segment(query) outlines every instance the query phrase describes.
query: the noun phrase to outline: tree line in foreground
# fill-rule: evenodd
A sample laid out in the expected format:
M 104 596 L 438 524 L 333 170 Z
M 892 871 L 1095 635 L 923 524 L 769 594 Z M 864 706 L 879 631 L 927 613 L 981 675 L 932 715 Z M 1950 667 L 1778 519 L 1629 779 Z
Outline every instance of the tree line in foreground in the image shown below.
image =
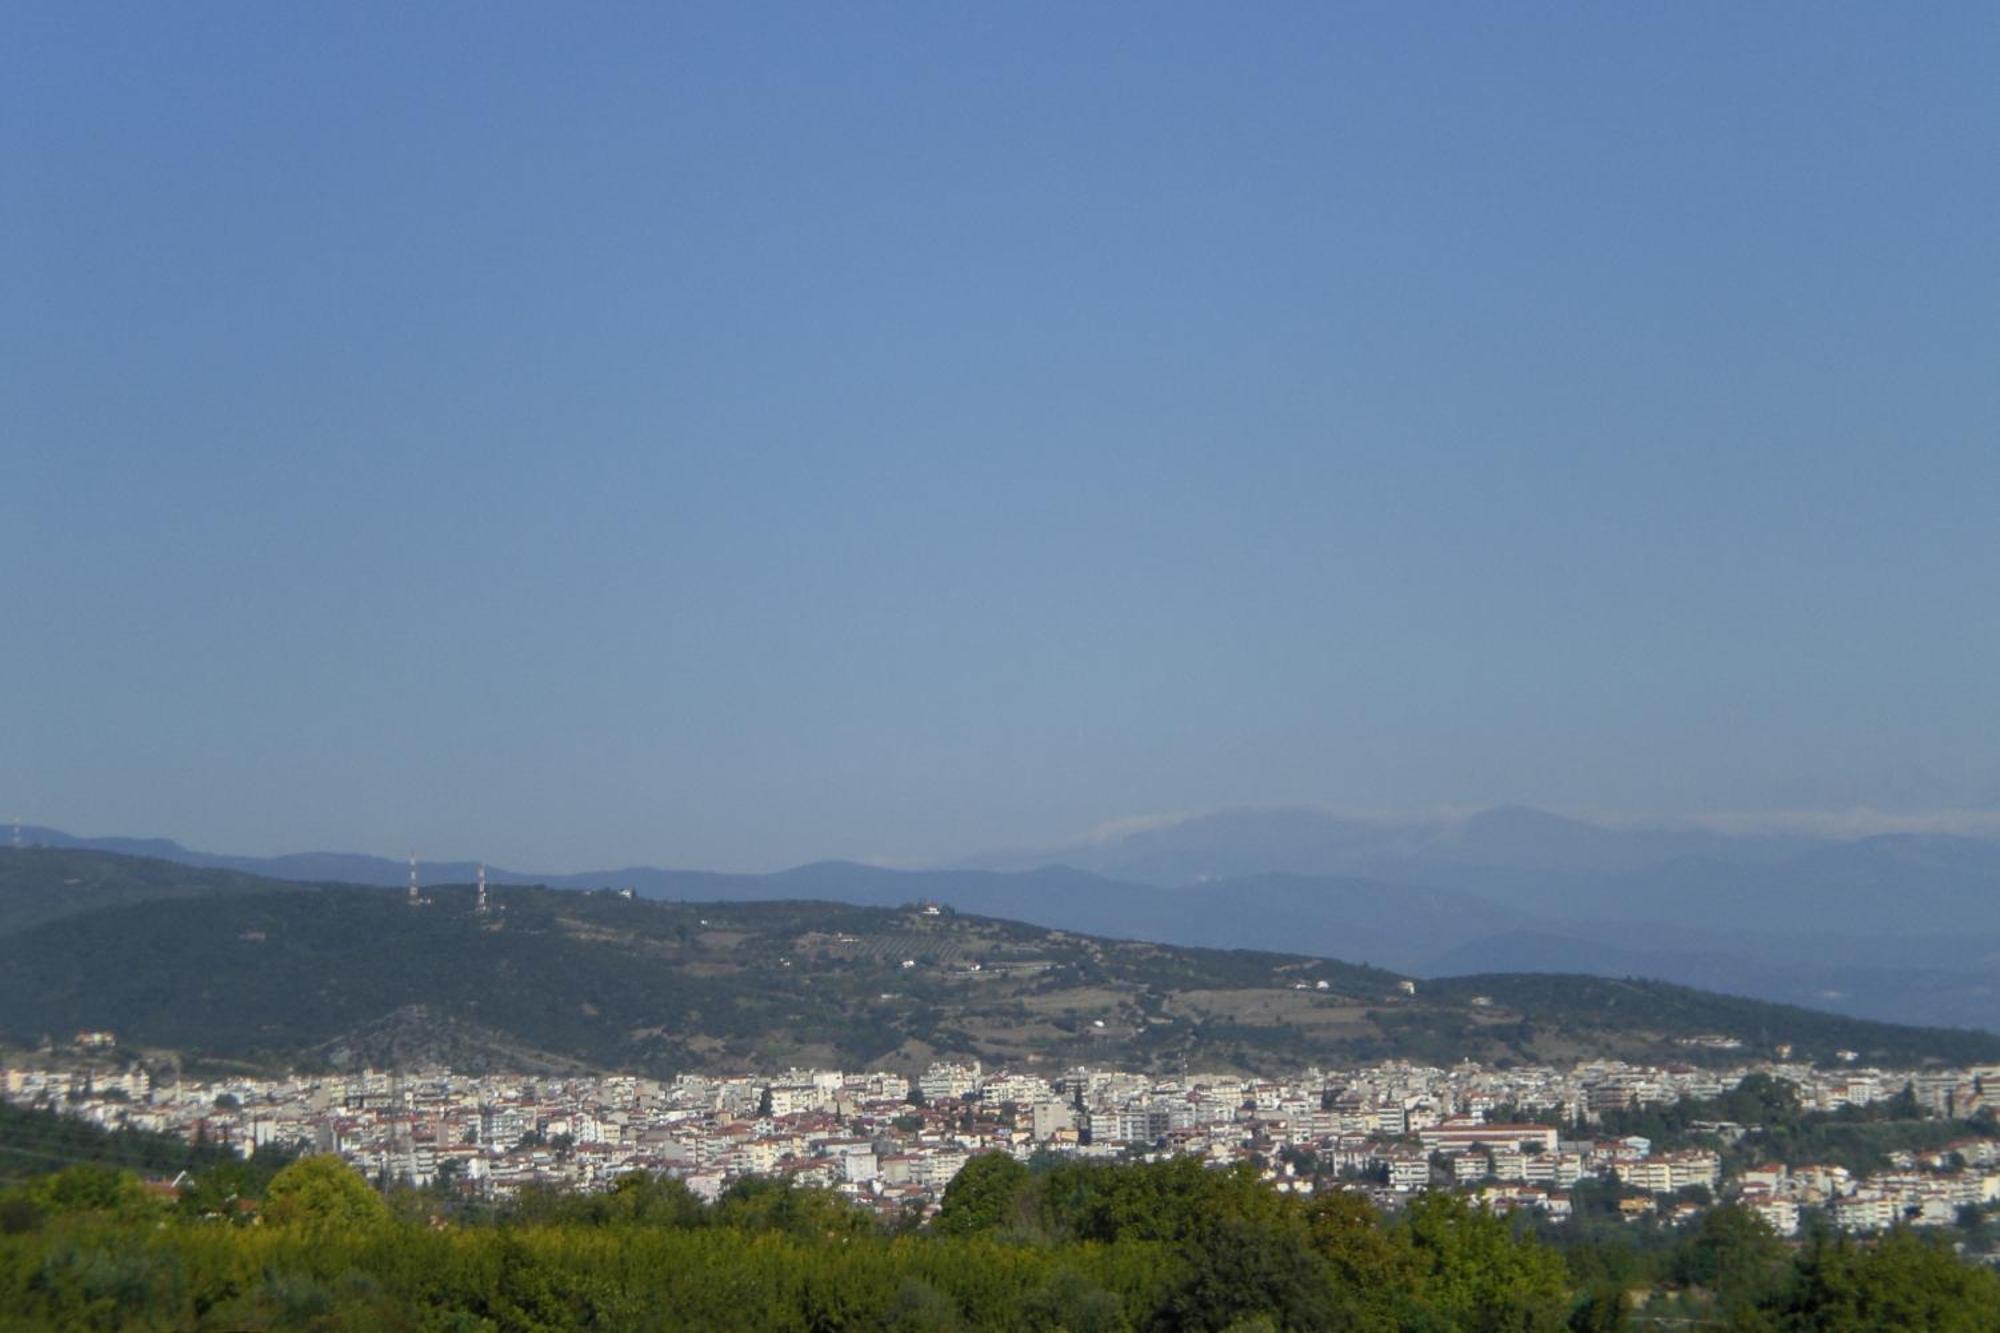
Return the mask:
M 1571 1256 L 1452 1195 L 1424 1195 L 1396 1215 L 1381 1215 L 1357 1194 L 1283 1194 L 1245 1168 L 1211 1170 L 1188 1158 L 1152 1164 L 1023 1163 L 998 1155 L 975 1159 L 951 1185 L 935 1218 L 887 1226 L 835 1193 L 772 1179 L 744 1179 L 707 1204 L 674 1181 L 631 1175 L 600 1195 L 533 1191 L 499 1209 L 465 1209 L 432 1192 L 378 1192 L 337 1157 L 304 1157 L 263 1180 L 218 1163 L 173 1194 L 109 1164 L 76 1163 L 0 1190 L 0 1325 L 25 1329 L 565 1330 L 575 1329 L 972 1330 L 1599 1330 L 1674 1325 L 1747 1330 L 2000 1329 L 2000 1278 L 1907 1233 L 1864 1245 L 1824 1236 L 1790 1248 L 1747 1213 L 1722 1208 L 1641 1272 L 1628 1266 L 1612 1281 L 1601 1254 Z M 1675 1305 L 1635 1307 L 1635 1293 L 1670 1289 Z

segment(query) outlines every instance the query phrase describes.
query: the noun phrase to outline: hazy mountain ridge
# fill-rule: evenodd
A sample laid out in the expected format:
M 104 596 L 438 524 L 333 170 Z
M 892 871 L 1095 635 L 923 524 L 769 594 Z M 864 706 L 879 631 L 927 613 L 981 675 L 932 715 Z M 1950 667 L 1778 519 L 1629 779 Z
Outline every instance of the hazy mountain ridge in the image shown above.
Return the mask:
M 1044 849 L 991 854 L 960 863 L 970 868 L 1015 869 L 1058 862 L 1116 877 L 1166 885 L 1271 871 L 1409 880 L 1467 867 L 1562 873 L 1618 873 L 1652 868 L 1672 861 L 1710 859 L 1730 864 L 1767 864 L 1829 845 L 1828 840 L 1785 834 L 1730 834 L 1701 829 L 1603 826 L 1527 807 L 1503 806 L 1458 816 L 1396 820 L 1362 819 L 1305 807 L 1231 809 L 1193 816 L 1124 833 Z
M 1372 822 L 1301 808 L 1215 812 L 1039 853 L 1010 853 L 938 870 L 901 870 L 827 861 L 764 875 L 639 867 L 545 876 L 488 866 L 493 884 L 542 883 L 561 888 L 629 887 L 650 898 L 753 901 L 809 897 L 880 906 L 932 897 L 974 911 L 1059 927 L 1170 943 L 1300 949 L 1366 960 L 1423 975 L 1557 963 L 1570 972 L 1651 976 L 1780 1001 L 1828 1005 L 1861 1017 L 1987 1027 L 2000 1023 L 2000 842 L 1951 834 L 1884 833 L 1838 840 L 1801 835 L 1604 827 L 1532 809 L 1507 807 L 1446 819 Z M 31 829 L 35 840 L 124 851 L 143 847 L 183 862 L 302 881 L 402 885 L 406 863 L 334 852 L 259 859 L 193 852 L 165 840 L 83 839 Z M 472 862 L 420 862 L 423 882 L 468 882 Z
M 1431 974 L 1445 978 L 1477 973 L 1530 973 L 1568 970 L 1609 978 L 1645 976 L 1693 987 L 1893 1022 L 1940 1023 L 1969 1028 L 1990 1028 L 2000 1010 L 2000 985 L 1989 957 L 1983 965 L 1947 964 L 1917 968 L 1867 961 L 1777 961 L 1724 941 L 1708 952 L 1671 940 L 1659 947 L 1636 947 L 1609 930 L 1595 937 L 1542 931 L 1520 931 L 1482 938 L 1432 959 Z M 1755 990 L 1743 985 L 1745 977 L 1756 977 Z M 1851 940 L 1845 943 L 1852 952 L 1860 952 Z
M 1378 1059 L 1698 1058 L 1680 1039 L 1716 1031 L 1819 1059 L 1849 1047 L 1883 1062 L 2000 1060 L 2000 1036 L 1898 1027 L 1656 983 L 1552 976 L 1419 983 L 1411 995 L 1393 972 L 1289 952 L 1193 948 L 1114 939 L 952 911 L 803 901 L 672 903 L 534 887 L 499 887 L 491 913 L 474 913 L 469 886 L 440 886 L 416 909 L 393 891 L 339 885 L 186 896 L 226 872 L 184 867 L 152 900 L 83 909 L 0 935 L 0 1036 L 20 1044 L 91 1027 L 115 1030 L 125 1044 L 210 1058 L 276 1062 L 427 1058 L 451 1050 L 489 1064 L 520 1057 L 645 1070 L 780 1068 L 789 1063 L 919 1065 L 940 1055 L 1055 1067 L 1082 1060 L 1158 1070 L 1188 1065 L 1266 1070 Z M 42 866 L 11 881 L 11 896 L 61 900 L 76 866 L 119 858 L 91 852 L 0 853 Z M 867 868 L 828 866 L 820 875 L 851 878 Z
M 1991 1026 L 2000 1020 L 2000 841 L 1943 833 L 1879 833 L 1841 839 L 1781 833 L 1735 834 L 1707 830 L 1612 828 L 1510 806 L 1460 817 L 1394 822 L 1357 820 L 1308 809 L 1224 811 L 1054 850 L 982 859 L 996 868 L 1053 856 L 1107 874 L 1165 884 L 1195 882 L 1251 864 L 1452 889 L 1519 916 L 1515 925 L 1444 947 L 1404 966 L 1429 974 L 1550 966 L 1605 975 L 1644 975 L 1787 1002 L 1821 1004 L 1882 1019 Z
M 829 860 L 763 875 L 645 868 L 538 877 L 488 866 L 488 882 L 574 889 L 629 888 L 648 898 L 693 901 L 829 900 L 868 906 L 892 906 L 926 898 L 947 902 L 960 910 L 1161 943 L 1303 950 L 1372 961 L 1403 970 L 1421 970 L 1429 958 L 1488 934 L 1530 924 L 1522 914 L 1452 890 L 1363 880 L 1274 873 L 1171 889 L 1125 882 L 1070 867 L 1050 866 L 1015 872 L 968 870 L 898 870 Z M 391 888 L 407 883 L 408 864 L 333 853 L 259 859 L 189 853 L 174 859 L 198 868 L 236 871 L 263 864 L 274 877 L 310 883 L 355 883 Z M 473 863 L 418 863 L 422 883 L 468 883 L 476 872 Z M 367 872 L 366 877 L 346 879 L 320 873 L 346 866 Z M 67 845 L 86 851 L 94 841 L 133 841 L 68 839 Z

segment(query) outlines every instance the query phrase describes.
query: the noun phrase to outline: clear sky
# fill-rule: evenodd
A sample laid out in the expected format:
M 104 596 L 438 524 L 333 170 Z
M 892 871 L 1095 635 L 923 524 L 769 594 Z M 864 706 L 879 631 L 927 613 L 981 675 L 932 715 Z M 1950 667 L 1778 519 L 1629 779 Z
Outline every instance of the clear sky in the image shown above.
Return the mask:
M 1507 801 L 1632 814 L 2000 803 L 2000 9 L 1992 4 L 1102 5 L 6 5 L 0 12 L 0 816 L 245 852 L 331 847 L 563 868 L 635 862 L 763 868 L 829 855 L 921 860 L 1058 840 L 1117 816 L 1269 802 L 1386 810 Z

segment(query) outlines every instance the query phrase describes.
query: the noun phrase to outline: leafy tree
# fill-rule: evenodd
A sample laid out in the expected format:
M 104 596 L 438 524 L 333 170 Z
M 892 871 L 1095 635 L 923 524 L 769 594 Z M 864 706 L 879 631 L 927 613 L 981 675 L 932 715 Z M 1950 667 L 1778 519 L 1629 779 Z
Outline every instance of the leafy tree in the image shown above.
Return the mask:
M 0 1236 L 16 1235 L 35 1230 L 42 1226 L 46 1218 L 42 1209 L 19 1190 L 0 1193 Z
M 118 1221 L 137 1221 L 162 1217 L 170 1207 L 163 1197 L 148 1191 L 138 1175 L 99 1163 L 79 1163 L 36 1179 L 23 1190 L 23 1197 L 43 1214 L 96 1213 Z
M 1064 1269 L 1025 1296 L 1020 1305 L 1021 1318 L 1026 1327 L 1039 1333 L 1118 1333 L 1128 1327 L 1122 1303 L 1115 1293 L 1073 1270 Z
M 268 1224 L 294 1227 L 315 1234 L 345 1234 L 361 1232 L 388 1219 L 390 1210 L 380 1195 L 340 1157 L 329 1154 L 303 1158 L 276 1174 L 267 1189 L 263 1215 Z
M 1341 1307 L 1323 1261 L 1301 1242 L 1299 1232 L 1268 1218 L 1249 1219 L 1224 1216 L 1205 1219 L 1196 1225 L 1176 1252 L 1180 1274 L 1158 1311 L 1154 1326 L 1163 1330 L 1223 1330 L 1262 1318 L 1274 1329 L 1315 1331 L 1340 1327 L 1351 1322 L 1351 1314 Z
M 1213 1217 L 1233 1217 L 1244 1220 L 1274 1219 L 1294 1213 L 1297 1202 L 1270 1189 L 1259 1178 L 1254 1167 L 1244 1163 L 1222 1170 L 1211 1170 L 1192 1157 L 1176 1157 L 1162 1162 L 1117 1166 L 1102 1163 L 1068 1162 L 1053 1167 L 1040 1184 L 1039 1208 L 1045 1227 L 1056 1235 L 1107 1242 L 1119 1240 L 1180 1241 L 1200 1223 Z
M 1748 1075 L 1717 1100 L 1724 1118 L 1746 1124 L 1787 1125 L 1797 1122 L 1801 1112 L 1798 1086 L 1788 1080 L 1760 1072 Z
M 267 1165 L 251 1159 L 221 1162 L 192 1174 L 182 1185 L 178 1205 L 181 1215 L 188 1218 L 247 1222 L 252 1217 L 243 1205 L 258 1198 L 274 1175 Z
M 1710 1209 L 1679 1248 L 1673 1262 L 1673 1276 L 1680 1282 L 1712 1290 L 1724 1311 L 1743 1310 L 1769 1297 L 1782 1281 L 1787 1249 L 1767 1223 L 1750 1210 L 1732 1204 Z
M 930 1283 L 915 1277 L 907 1277 L 898 1286 L 882 1325 L 892 1333 L 933 1333 L 937 1330 L 951 1330 L 963 1327 L 956 1303 Z
M 49 1110 L 36 1110 L 0 1101 L 0 1174 L 11 1176 L 41 1176 L 69 1163 L 94 1162 L 128 1168 L 149 1176 L 171 1176 L 182 1170 L 241 1160 L 229 1149 L 200 1140 L 193 1143 L 169 1134 L 123 1129 L 110 1131 L 90 1122 Z M 252 1160 L 264 1179 L 289 1159 L 283 1152 L 265 1148 Z
M 750 1232 L 772 1231 L 811 1241 L 865 1236 L 876 1229 L 873 1217 L 830 1190 L 767 1177 L 745 1177 L 733 1182 L 717 1201 L 713 1215 L 718 1224 Z
M 1624 1333 L 1631 1325 L 1623 1288 L 1610 1284 L 1599 1284 L 1586 1289 L 1570 1313 L 1567 1325 L 1569 1333 Z
M 947 1186 L 934 1227 L 942 1235 L 964 1235 L 1001 1229 L 1015 1221 L 1032 1176 L 1028 1168 L 1004 1153 L 986 1153 L 970 1159 Z
M 1569 1304 L 1565 1269 L 1558 1255 L 1516 1234 L 1505 1220 L 1454 1195 L 1436 1192 L 1418 1196 L 1408 1207 L 1398 1228 L 1417 1253 L 1423 1272 L 1422 1299 L 1457 1329 L 1529 1332 L 1562 1328 Z
M 1305 1225 L 1309 1245 L 1327 1264 L 1331 1279 L 1340 1285 L 1380 1301 L 1413 1297 L 1423 1281 L 1424 1261 L 1403 1231 L 1388 1229 L 1381 1214 L 1360 1194 L 1334 1190 L 1315 1197 L 1305 1208 Z
M 2000 1275 L 1958 1263 L 1947 1249 L 1899 1229 L 1868 1248 L 1842 1240 L 1811 1245 L 1801 1258 L 1789 1289 L 1768 1305 L 1782 1330 L 1835 1330 L 1869 1333 L 1922 1329 L 1932 1333 L 1989 1333 L 2000 1326 Z
M 684 1228 L 702 1225 L 707 1221 L 701 1201 L 681 1181 L 661 1178 L 644 1172 L 634 1172 L 620 1178 L 609 1192 L 588 1199 L 585 1219 L 598 1225 Z

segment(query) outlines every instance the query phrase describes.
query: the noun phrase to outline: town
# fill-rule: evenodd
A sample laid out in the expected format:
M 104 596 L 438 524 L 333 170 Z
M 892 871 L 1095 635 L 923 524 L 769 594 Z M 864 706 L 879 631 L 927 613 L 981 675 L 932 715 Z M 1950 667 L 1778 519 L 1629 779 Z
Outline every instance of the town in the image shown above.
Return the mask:
M 1592 1062 L 1570 1068 L 1382 1065 L 1340 1071 L 1309 1069 L 1289 1079 L 1193 1074 L 1165 1078 L 1080 1066 L 1051 1079 L 962 1063 L 934 1063 L 915 1079 L 896 1073 L 793 1069 L 771 1077 L 478 1075 L 439 1070 L 209 1080 L 155 1079 L 139 1062 L 40 1064 L 0 1068 L 0 1089 L 12 1103 L 58 1109 L 108 1127 L 168 1132 L 253 1154 L 261 1150 L 339 1154 L 377 1183 L 433 1187 L 470 1198 L 505 1199 L 528 1187 L 596 1191 L 635 1171 L 667 1175 L 710 1201 L 741 1176 L 772 1176 L 831 1189 L 889 1220 L 928 1217 L 959 1170 L 979 1153 L 1125 1159 L 1190 1155 L 1217 1165 L 1249 1161 L 1281 1191 L 1356 1190 L 1391 1209 L 1421 1190 L 1455 1189 L 1502 1213 L 1526 1209 L 1554 1223 L 1569 1218 L 1578 1187 L 1613 1188 L 1621 1216 L 1687 1222 L 1721 1199 L 1752 1210 L 1782 1236 L 1798 1235 L 1804 1210 L 1817 1209 L 1838 1229 L 1867 1233 L 1891 1226 L 1942 1227 L 2000 1200 L 2000 1138 L 1970 1134 L 1922 1151 L 1892 1151 L 1888 1169 L 1863 1174 L 1834 1163 L 1725 1161 L 1759 1125 L 1719 1120 L 1692 1124 L 1691 1144 L 1672 1147 L 1603 1127 L 1636 1111 L 1721 1097 L 1753 1078 L 1790 1086 L 1802 1113 L 1834 1113 L 1901 1099 L 1923 1117 L 1990 1124 L 2000 1066 L 1942 1070 L 1826 1069 L 1779 1059 L 1724 1070 Z M 101 1054 L 116 1047 L 112 1034 L 78 1034 Z

